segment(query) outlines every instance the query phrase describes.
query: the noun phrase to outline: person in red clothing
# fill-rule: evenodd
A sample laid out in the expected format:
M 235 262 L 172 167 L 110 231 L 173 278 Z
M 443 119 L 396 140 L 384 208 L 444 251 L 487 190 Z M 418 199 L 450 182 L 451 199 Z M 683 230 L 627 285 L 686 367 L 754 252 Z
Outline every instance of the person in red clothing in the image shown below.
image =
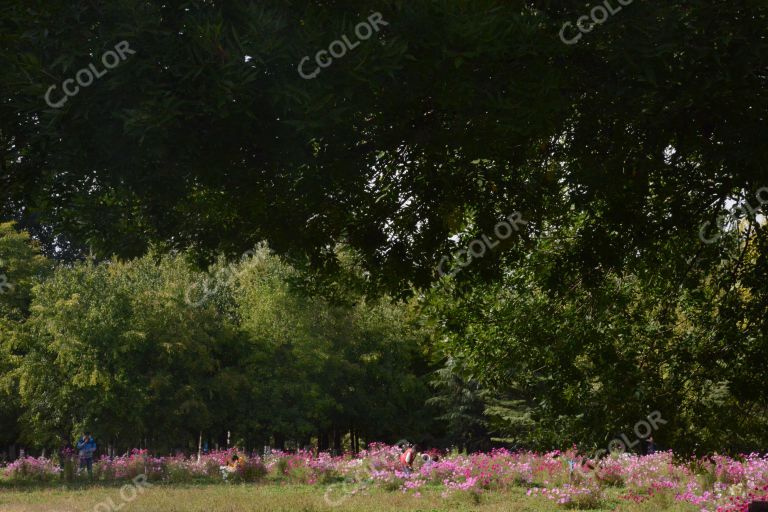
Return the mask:
M 400 457 L 400 461 L 403 465 L 406 470 L 408 471 L 412 469 L 414 461 L 416 457 L 416 453 L 415 446 L 408 445 L 404 445 L 403 448 L 404 448 L 403 452 Z

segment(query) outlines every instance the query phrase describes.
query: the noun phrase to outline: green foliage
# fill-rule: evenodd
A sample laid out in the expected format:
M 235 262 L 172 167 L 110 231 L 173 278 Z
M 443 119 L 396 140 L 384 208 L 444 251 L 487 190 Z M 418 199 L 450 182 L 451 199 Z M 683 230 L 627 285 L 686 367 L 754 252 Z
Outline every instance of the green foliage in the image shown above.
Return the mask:
M 703 220 L 713 219 L 728 197 L 750 195 L 765 182 L 764 113 L 766 109 L 766 5 L 761 2 L 633 2 L 570 47 L 557 36 L 563 25 L 589 12 L 581 1 L 375 2 L 262 1 L 152 2 L 129 0 L 96 3 L 13 0 L 4 6 L 0 122 L 3 215 L 42 223 L 100 257 L 141 255 L 154 240 L 170 247 L 192 247 L 210 262 L 220 252 L 233 256 L 265 238 L 275 250 L 300 262 L 307 254 L 316 268 L 335 269 L 336 253 L 327 249 L 343 241 L 356 249 L 372 283 L 400 294 L 434 282 L 438 260 L 478 233 L 490 233 L 498 219 L 520 210 L 535 234 L 572 208 L 585 215 L 586 229 L 578 231 L 572 248 L 586 272 L 597 266 L 620 268 L 625 258 L 652 261 L 665 242 L 691 239 Z M 389 24 L 310 81 L 299 77 L 297 64 L 346 34 L 375 11 Z M 99 67 L 101 55 L 124 40 L 136 52 L 57 109 L 46 106 L 44 93 L 92 63 Z M 488 257 L 466 272 L 498 276 L 498 260 Z M 525 245 L 526 237 L 503 246 L 509 255 Z
M 53 265 L 41 255 L 38 244 L 25 232 L 16 230 L 12 223 L 1 223 L 0 228 L 0 283 L 0 328 L 0 446 L 12 443 L 20 434 L 17 418 L 22 413 L 18 393 L 18 379 L 14 376 L 12 371 L 19 361 L 23 353 L 19 336 L 19 329 L 29 314 L 32 291 L 34 284 L 47 276 Z
M 11 341 L 2 346 L 15 354 L 0 370 L 13 408 L 2 416 L 4 422 L 20 416 L 25 441 L 37 446 L 57 447 L 85 428 L 93 430 L 105 450 L 107 443 L 125 448 L 148 445 L 163 449 L 195 447 L 199 434 L 219 443 L 229 431 L 234 442 L 254 448 L 291 439 L 301 446 L 315 436 L 341 450 L 340 437 L 348 431 L 367 440 L 423 439 L 430 436 L 433 412 L 423 406 L 428 394 L 427 330 L 418 324 L 415 308 L 346 291 L 344 302 L 307 294 L 297 271 L 261 246 L 251 256 L 230 264 L 221 259 L 205 273 L 194 270 L 183 255 L 161 255 L 154 253 L 131 261 L 81 262 L 60 266 L 26 292 L 28 306 L 7 311 L 4 321 L 26 312 L 28 317 L 12 324 Z M 28 262 L 48 261 L 30 253 Z M 14 265 L 12 274 L 26 284 Z M 22 246 L 26 238 L 13 234 Z M 341 290 L 330 293 L 338 300 Z
M 268 471 L 266 466 L 259 460 L 247 460 L 239 470 L 232 475 L 232 482 L 244 482 L 251 483 L 260 481 L 267 475 Z
M 190 435 L 209 425 L 211 412 L 206 403 L 213 394 L 221 369 L 215 352 L 223 350 L 235 335 L 210 309 L 194 311 L 185 305 L 183 293 L 186 285 L 198 276 L 184 267 L 179 259 L 165 258 L 157 266 L 152 256 L 126 263 L 115 261 L 100 265 L 85 263 L 59 268 L 53 276 L 36 289 L 30 317 L 23 329 L 25 354 L 17 371 L 20 381 L 20 394 L 25 410 L 25 418 L 36 440 L 55 435 L 62 440 L 89 426 L 103 439 L 120 439 L 135 444 L 150 432 L 168 442 L 181 432 Z
M 758 311 L 766 302 L 764 232 L 747 230 L 733 234 L 718 247 L 737 256 L 723 259 L 714 271 L 699 259 L 681 263 L 679 247 L 672 244 L 656 256 L 661 263 L 651 268 L 638 264 L 622 273 L 598 268 L 589 275 L 574 270 L 567 260 L 572 240 L 554 230 L 531 250 L 524 263 L 511 267 L 500 282 L 459 290 L 449 282 L 430 297 L 431 312 L 441 320 L 446 352 L 465 362 L 469 375 L 480 380 L 495 436 L 536 448 L 568 447 L 572 443 L 605 448 L 613 437 L 624 434 L 630 442 L 636 439 L 635 425 L 657 410 L 665 421 L 652 436 L 658 445 L 682 451 L 747 451 L 759 449 L 768 439 L 768 423 L 760 412 L 768 405 L 766 390 L 756 370 L 767 356 L 765 319 Z
M 453 445 L 464 451 L 486 450 L 489 446 L 488 422 L 485 416 L 485 394 L 479 382 L 475 379 L 466 377 L 466 371 L 455 359 L 449 358 L 444 367 L 437 370 L 432 381 L 432 385 L 435 389 L 435 395 L 429 399 L 428 403 L 435 405 L 445 413 L 438 418 L 447 424 L 446 432 L 447 440 Z
M 110 263 L 75 263 L 36 285 L 47 266 L 27 237 L 4 223 L 0 228 L 0 269 L 16 287 L 0 297 L 0 431 L 16 434 L 21 399 L 26 434 L 41 443 L 64 437 L 84 423 L 98 423 L 104 435 L 193 440 L 195 431 L 235 432 L 238 439 L 341 437 L 342 431 L 393 440 L 431 425 L 425 381 L 440 356 L 461 363 L 462 371 L 438 373 L 437 403 L 456 439 L 481 426 L 496 437 L 546 447 L 577 441 L 600 446 L 658 408 L 669 421 L 656 439 L 679 448 L 752 449 L 768 442 L 768 391 L 756 370 L 767 363 L 768 237 L 753 212 L 740 217 L 717 243 L 700 244 L 699 227 L 730 203 L 741 204 L 766 185 L 765 113 L 768 109 L 768 5 L 764 2 L 665 1 L 628 4 L 573 45 L 562 44 L 560 28 L 588 13 L 584 1 L 353 2 L 212 0 L 203 2 L 9 0 L 0 21 L 0 219 L 14 218 L 33 228 L 48 254 L 62 258 L 87 252 Z M 482 235 L 491 236 L 496 222 L 517 210 L 529 224 L 432 292 L 440 259 Z M 311 81 L 300 78 L 297 66 L 376 11 L 388 24 Z M 57 109 L 45 105 L 45 92 L 98 60 L 122 40 L 136 52 Z M 233 256 L 265 240 L 285 261 L 268 255 L 230 266 Z M 415 293 L 425 293 L 429 319 L 422 325 L 415 305 L 386 302 Z M 189 305 L 189 284 L 212 278 L 199 304 Z M 152 247 L 185 249 L 184 258 L 154 256 Z M 200 275 L 186 261 L 213 267 Z
M 246 374 L 269 417 L 254 417 L 255 424 L 272 425 L 272 429 L 302 440 L 325 430 L 345 430 L 352 425 L 368 439 L 385 439 L 393 441 L 408 436 L 423 437 L 430 424 L 432 411 L 425 409 L 424 402 L 429 393 L 425 380 L 429 370 L 422 354 L 428 333 L 416 324 L 416 312 L 404 306 L 391 303 L 385 298 L 371 301 L 359 295 L 350 306 L 318 296 L 308 296 L 295 286 L 298 277 L 293 269 L 261 249 L 241 267 L 232 283 L 242 327 L 250 339 L 260 343 L 261 349 L 244 362 Z

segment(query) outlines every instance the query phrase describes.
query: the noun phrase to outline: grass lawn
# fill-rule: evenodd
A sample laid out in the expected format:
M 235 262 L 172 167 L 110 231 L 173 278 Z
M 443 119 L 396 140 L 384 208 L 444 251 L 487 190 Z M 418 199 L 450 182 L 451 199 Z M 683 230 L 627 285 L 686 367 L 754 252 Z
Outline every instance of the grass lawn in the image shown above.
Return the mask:
M 528 497 L 522 487 L 506 492 L 487 492 L 480 495 L 458 492 L 446 498 L 442 497 L 439 490 L 424 490 L 419 497 L 397 491 L 373 490 L 346 498 L 336 505 L 329 505 L 323 497 L 327 488 L 322 486 L 265 484 L 221 485 L 157 485 L 145 489 L 131 501 L 122 500 L 120 487 L 96 485 L 82 488 L 0 487 L 0 511 L 5 512 L 148 512 L 211 512 L 278 511 L 304 512 L 325 511 L 349 512 L 356 511 L 489 511 L 537 512 L 563 510 L 563 508 L 543 498 Z M 637 504 L 617 499 L 619 491 L 612 491 L 600 510 L 611 510 L 643 512 L 694 512 L 696 507 L 672 502 L 668 497 Z

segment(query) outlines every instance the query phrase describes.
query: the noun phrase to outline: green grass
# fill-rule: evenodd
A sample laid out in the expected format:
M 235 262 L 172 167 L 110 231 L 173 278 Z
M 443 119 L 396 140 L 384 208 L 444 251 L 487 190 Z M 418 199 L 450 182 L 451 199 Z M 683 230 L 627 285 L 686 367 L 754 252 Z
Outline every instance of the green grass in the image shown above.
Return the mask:
M 274 511 L 309 512 L 330 511 L 341 512 L 374 511 L 429 511 L 540 512 L 565 509 L 545 499 L 528 497 L 522 487 L 506 492 L 486 492 L 479 495 L 458 492 L 444 499 L 436 489 L 422 491 L 422 497 L 376 489 L 360 495 L 349 496 L 336 506 L 329 505 L 324 498 L 327 487 L 321 486 L 264 484 L 226 485 L 194 485 L 186 486 L 158 484 L 146 489 L 132 501 L 126 503 L 120 498 L 121 487 L 96 485 L 74 488 L 29 486 L 12 488 L 0 486 L 0 512 L 130 512 L 237 512 Z M 631 512 L 694 512 L 696 507 L 676 503 L 671 499 L 636 504 L 617 499 L 618 490 L 613 492 L 600 510 L 613 510 Z

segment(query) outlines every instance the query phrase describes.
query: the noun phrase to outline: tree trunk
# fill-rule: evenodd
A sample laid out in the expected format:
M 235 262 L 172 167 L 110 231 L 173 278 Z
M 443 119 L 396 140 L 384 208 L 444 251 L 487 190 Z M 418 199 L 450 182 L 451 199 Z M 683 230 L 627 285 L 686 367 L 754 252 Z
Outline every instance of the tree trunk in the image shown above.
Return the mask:
M 318 433 L 318 451 L 321 452 L 328 450 L 328 445 L 327 441 L 328 437 L 326 433 L 322 431 Z
M 334 451 L 335 455 L 339 455 L 343 452 L 341 430 L 334 428 L 334 436 L 333 440 L 334 446 Z

